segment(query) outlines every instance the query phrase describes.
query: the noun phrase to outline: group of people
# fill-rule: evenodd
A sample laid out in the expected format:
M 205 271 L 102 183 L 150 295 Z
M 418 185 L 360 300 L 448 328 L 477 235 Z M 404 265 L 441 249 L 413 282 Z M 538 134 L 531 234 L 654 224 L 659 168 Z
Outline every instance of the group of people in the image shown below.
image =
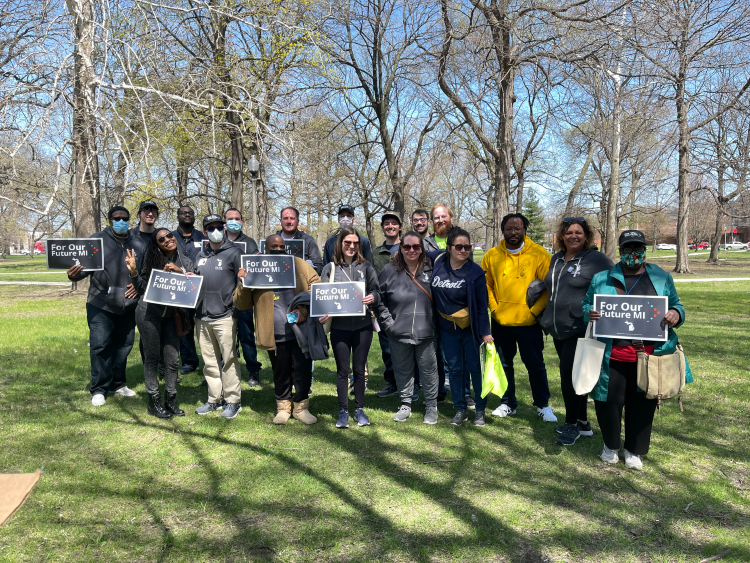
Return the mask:
M 412 212 L 410 230 L 405 230 L 400 217 L 387 212 L 380 220 L 385 242 L 375 247 L 355 229 L 355 209 L 345 204 L 338 210 L 339 229 L 326 240 L 322 255 L 314 238 L 299 230 L 299 212 L 292 206 L 280 211 L 281 229 L 265 239 L 264 254 L 286 254 L 286 241 L 304 239 L 304 256 L 295 258 L 295 288 L 253 288 L 243 286 L 242 254 L 258 254 L 258 243 L 242 232 L 242 213 L 236 208 L 203 217 L 201 231 L 195 229 L 195 213 L 188 205 L 178 208 L 178 230 L 156 226 L 160 211 L 155 201 L 141 202 L 137 224 L 131 229 L 128 209 L 116 205 L 108 212 L 109 226 L 91 237 L 104 239 L 104 270 L 84 273 L 79 265 L 68 269 L 69 280 L 91 279 L 86 307 L 91 341 L 91 405 L 104 406 L 108 394 L 135 395 L 126 385 L 125 368 L 138 326 L 149 413 L 162 419 L 186 414 L 177 404 L 178 377 L 199 367 L 194 333 L 198 334 L 208 401 L 194 410 L 198 416 L 221 410 L 220 416 L 231 420 L 241 412 L 241 348 L 251 387 L 260 384 L 258 349 L 269 352 L 277 409 L 273 424 L 286 424 L 291 416 L 307 425 L 318 422 L 309 407 L 314 361 L 328 358 L 331 350 L 336 363 L 338 404 L 336 428 L 350 427 L 350 392 L 353 396 L 353 420 L 359 427 L 371 424 L 364 408 L 368 374 L 367 357 L 376 331 L 383 359 L 385 384 L 376 397 L 399 396 L 400 404 L 393 421 L 406 422 L 422 391 L 424 398 L 423 423 L 433 425 L 438 422 L 437 404 L 444 402 L 450 389 L 455 412 L 450 423 L 461 426 L 474 409 L 473 426 L 484 426 L 487 401 L 482 395 L 481 345 L 493 343 L 500 354 L 508 386 L 492 416 L 503 418 L 517 414 L 514 360 L 517 353 L 527 370 L 536 412 L 546 422 L 555 422 L 543 352 L 546 334 L 551 335 L 559 360 L 566 421 L 556 427 L 558 445 L 572 446 L 580 436 L 594 436 L 587 412 L 588 396 L 575 394 L 572 371 L 578 339 L 584 336 L 588 323 L 601 317 L 592 307 L 594 294 L 667 295 L 670 307 L 660 322 L 670 328 L 667 342 L 644 342 L 645 353 L 659 355 L 673 352 L 678 343 L 673 328 L 684 322 L 684 311 L 669 273 L 646 261 L 646 239 L 641 231 L 624 231 L 619 238 L 620 261 L 616 264 L 593 247 L 594 232 L 583 217 L 564 218 L 554 239 L 558 252 L 553 255 L 525 235 L 530 223 L 521 213 L 508 214 L 500 223 L 504 239 L 475 264 L 470 233 L 452 224 L 453 214 L 445 203 Z M 656 403 L 637 388 L 636 353 L 632 340 L 600 339 L 607 343 L 599 380 L 592 393 L 604 444 L 601 460 L 616 464 L 623 446 L 626 467 L 641 469 L 642 455 L 648 452 Z M 311 285 L 355 281 L 364 283 L 363 316 L 309 317 Z M 144 302 L 143 298 L 152 269 L 203 277 L 195 310 Z M 164 378 L 164 398 L 159 391 L 159 375 Z M 625 441 L 621 445 L 623 409 Z

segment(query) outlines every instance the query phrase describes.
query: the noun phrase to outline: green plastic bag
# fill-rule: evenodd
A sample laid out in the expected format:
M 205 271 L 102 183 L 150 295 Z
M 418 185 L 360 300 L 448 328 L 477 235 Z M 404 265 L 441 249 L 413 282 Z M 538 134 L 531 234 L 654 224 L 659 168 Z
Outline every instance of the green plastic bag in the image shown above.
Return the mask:
M 501 357 L 495 347 L 494 343 L 483 343 L 480 347 L 480 363 L 482 370 L 482 388 L 481 397 L 485 398 L 488 394 L 493 393 L 501 398 L 507 389 L 508 384 L 501 361 Z

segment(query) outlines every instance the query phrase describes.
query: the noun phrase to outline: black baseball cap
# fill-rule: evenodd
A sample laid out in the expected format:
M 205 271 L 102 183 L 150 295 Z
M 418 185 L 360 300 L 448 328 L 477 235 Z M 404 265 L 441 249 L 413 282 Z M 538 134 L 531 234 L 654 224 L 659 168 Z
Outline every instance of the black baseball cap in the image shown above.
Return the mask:
M 621 247 L 624 245 L 631 243 L 637 243 L 641 244 L 646 245 L 646 241 L 644 233 L 638 230 L 626 230 L 621 233 L 619 237 L 618 246 Z
M 391 213 L 387 213 L 383 215 L 381 219 L 381 227 L 382 227 L 386 219 L 395 219 L 401 227 L 402 223 L 402 222 L 400 218 L 396 215 Z
M 154 201 L 150 200 L 145 200 L 140 203 L 139 206 L 138 212 L 140 213 L 143 209 L 151 207 L 156 209 L 157 213 L 159 210 L 158 206 Z
M 203 218 L 203 225 L 204 229 L 209 224 L 218 222 L 224 224 L 225 224 L 225 222 L 223 218 L 219 215 L 215 214 L 211 214 L 206 216 Z
M 347 204 L 343 205 L 339 208 L 338 212 L 339 216 L 342 212 L 347 212 L 351 213 L 354 217 L 355 213 L 355 208 L 350 205 Z

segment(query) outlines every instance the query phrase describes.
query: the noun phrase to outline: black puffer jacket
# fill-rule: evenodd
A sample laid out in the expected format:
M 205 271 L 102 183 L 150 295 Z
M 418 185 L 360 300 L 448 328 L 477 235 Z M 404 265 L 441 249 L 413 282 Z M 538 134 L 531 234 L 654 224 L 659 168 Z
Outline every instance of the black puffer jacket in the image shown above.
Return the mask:
M 354 262 L 349 266 L 345 264 L 336 264 L 333 282 L 365 282 L 365 295 L 373 294 L 375 299 L 371 309 L 376 309 L 380 301 L 379 292 L 380 288 L 378 278 L 371 262 L 366 261 L 361 263 Z M 372 326 L 370 308 L 367 308 L 365 315 L 356 317 L 349 316 L 332 318 L 331 329 L 342 330 L 358 330 Z M 320 276 L 322 283 L 329 283 L 332 262 L 325 265 Z
M 551 258 L 549 270 L 544 280 L 548 293 L 548 301 L 547 306 L 539 322 L 544 331 L 552 335 L 554 339 L 563 340 L 585 331 L 586 327 L 583 317 L 582 304 L 593 277 L 598 272 L 612 270 L 613 263 L 608 256 L 595 250 L 590 249 L 581 251 L 572 259 L 566 263 L 563 250 L 557 253 Z
M 431 287 L 432 267 L 431 260 L 427 259 L 422 271 L 418 273 L 415 280 L 410 274 L 405 271 L 398 272 L 392 262 L 386 264 L 379 277 L 380 287 L 380 303 L 377 309 L 378 318 L 389 339 L 394 338 L 405 344 L 418 344 L 433 337 L 436 333 L 433 315 L 433 302 L 427 294 L 431 295 Z
M 129 230 L 125 238 L 117 237 L 109 226 L 102 231 L 94 234 L 89 238 L 102 238 L 103 244 L 104 270 L 92 272 L 83 272 L 75 281 L 79 281 L 87 276 L 91 276 L 87 302 L 98 308 L 111 313 L 121 315 L 135 310 L 138 303 L 138 297 L 133 299 L 125 298 L 126 287 L 133 282 L 125 260 L 126 250 L 134 250 L 137 269 L 140 270 L 143 258 L 145 254 L 146 245 L 137 231 Z
M 229 241 L 225 240 L 220 248 L 211 251 L 210 245 L 208 251 L 203 250 L 198 254 L 194 268 L 194 273 L 203 277 L 203 282 L 196 307 L 195 318 L 206 321 L 218 320 L 232 315 L 234 311 L 233 293 L 239 281 L 237 275 L 241 267 L 241 249 Z

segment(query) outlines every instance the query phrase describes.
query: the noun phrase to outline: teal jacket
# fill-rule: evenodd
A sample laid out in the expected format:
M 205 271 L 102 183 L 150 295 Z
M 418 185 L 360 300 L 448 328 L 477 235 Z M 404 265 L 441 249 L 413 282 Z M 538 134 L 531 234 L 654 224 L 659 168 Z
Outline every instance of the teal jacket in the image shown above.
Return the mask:
M 618 295 L 612 279 L 617 279 L 624 285 L 624 276 L 619 262 L 609 271 L 603 271 L 594 275 L 582 305 L 585 323 L 589 323 L 589 311 L 593 308 L 594 294 Z M 656 265 L 645 263 L 646 270 L 658 295 L 668 297 L 668 308 L 676 310 L 680 316 L 680 320 L 676 327 L 681 326 L 685 319 L 685 312 L 676 290 L 672 276 Z M 607 401 L 609 378 L 609 363 L 612 347 L 612 338 L 597 338 L 602 342 L 606 343 L 606 347 L 599 379 L 597 384 L 591 394 L 594 400 L 601 401 Z M 656 342 L 654 355 L 658 356 L 674 353 L 678 342 L 677 334 L 669 327 L 667 342 Z M 691 371 L 686 358 L 686 383 L 691 383 L 693 379 Z

